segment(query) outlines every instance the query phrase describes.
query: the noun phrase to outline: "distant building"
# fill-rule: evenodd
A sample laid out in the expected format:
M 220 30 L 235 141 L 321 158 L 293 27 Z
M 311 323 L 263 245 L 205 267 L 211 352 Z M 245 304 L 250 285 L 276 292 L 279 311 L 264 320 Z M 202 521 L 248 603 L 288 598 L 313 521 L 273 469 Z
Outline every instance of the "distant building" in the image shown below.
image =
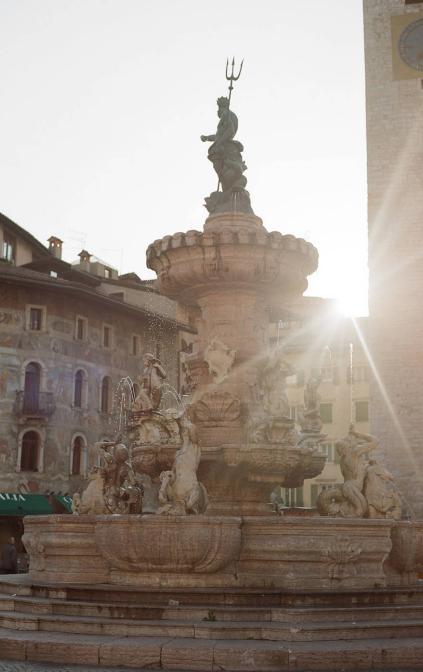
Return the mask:
M 149 351 L 160 357 L 168 374 L 167 383 L 179 388 L 179 353 L 182 343 L 192 338 L 192 326 L 181 321 L 184 317 L 174 302 L 157 294 L 149 282 L 143 282 L 134 274 L 119 275 L 112 267 L 81 253 L 79 264 L 72 265 L 62 260 L 62 241 L 54 236 L 49 239 L 49 248 L 45 247 L 30 234 L 5 216 L 0 215 L 0 382 L 0 492 L 40 492 L 73 493 L 79 486 L 94 458 L 92 449 L 96 441 L 114 436 L 119 418 L 119 399 L 113 399 L 119 381 L 128 374 L 136 384 L 142 365 L 142 353 Z
M 319 390 L 321 401 L 322 432 L 328 434 L 325 442 L 321 444 L 321 450 L 327 457 L 326 465 L 321 475 L 310 481 L 306 481 L 301 489 L 282 489 L 282 497 L 287 506 L 314 507 L 319 492 L 324 488 L 343 481 L 334 442 L 347 434 L 350 423 L 354 422 L 357 431 L 369 432 L 369 399 L 370 369 L 360 338 L 367 339 L 367 318 L 357 318 L 355 323 L 349 318 L 342 317 L 335 309 L 333 300 L 305 296 L 301 302 L 290 309 L 282 320 L 271 323 L 270 337 L 272 345 L 280 347 L 283 351 L 285 360 L 291 363 L 297 372 L 288 381 L 287 393 L 290 404 L 290 414 L 293 419 L 298 419 L 300 410 L 304 403 L 304 385 L 311 377 L 318 376 L 322 380 Z

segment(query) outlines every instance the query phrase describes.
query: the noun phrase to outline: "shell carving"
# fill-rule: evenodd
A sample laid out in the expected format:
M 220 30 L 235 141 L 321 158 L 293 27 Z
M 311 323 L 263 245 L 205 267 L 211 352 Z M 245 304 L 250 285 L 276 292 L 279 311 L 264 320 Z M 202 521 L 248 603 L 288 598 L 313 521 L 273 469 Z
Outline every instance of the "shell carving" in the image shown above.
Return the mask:
M 239 399 L 226 392 L 211 392 L 205 394 L 200 401 L 195 404 L 195 416 L 198 421 L 203 422 L 232 422 L 238 419 L 241 413 L 241 404 Z

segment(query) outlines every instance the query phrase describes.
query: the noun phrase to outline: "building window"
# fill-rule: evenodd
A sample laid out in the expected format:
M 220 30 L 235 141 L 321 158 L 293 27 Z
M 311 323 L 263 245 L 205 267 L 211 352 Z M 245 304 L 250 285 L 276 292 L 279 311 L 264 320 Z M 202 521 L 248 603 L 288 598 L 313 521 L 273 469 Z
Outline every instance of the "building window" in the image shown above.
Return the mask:
M 352 383 L 361 382 L 367 382 L 369 379 L 369 367 L 364 365 L 362 366 L 355 366 L 347 369 L 347 382 L 349 383 L 354 382 Z
M 104 276 L 106 279 L 110 279 L 112 275 L 111 269 L 107 268 L 104 268 Z
M 331 403 L 321 403 L 320 406 L 320 413 L 321 419 L 324 424 L 332 423 L 333 421 L 333 404 Z
M 15 263 L 16 255 L 16 240 L 4 231 L 3 243 L 2 258 L 11 263 Z
M 41 379 L 41 366 L 35 362 L 30 362 L 26 367 L 25 371 L 24 388 L 24 393 L 23 412 L 29 414 L 38 412 L 39 406 L 39 399 Z
M 103 325 L 103 347 L 106 348 L 111 348 L 112 344 L 112 329 L 111 327 L 107 325 Z
M 37 472 L 39 468 L 40 438 L 39 434 L 32 430 L 27 432 L 23 435 L 22 442 L 20 468 L 21 471 L 28 471 Z
M 139 355 L 140 348 L 139 345 L 139 336 L 135 335 L 133 335 L 132 338 L 132 355 L 136 356 Z
M 332 382 L 334 378 L 334 368 L 330 366 L 326 366 L 328 367 L 322 367 L 320 371 L 320 378 L 322 382 Z
M 82 408 L 86 406 L 87 396 L 87 376 L 84 370 L 81 369 L 76 372 L 74 380 L 74 399 L 73 403 L 75 408 Z
M 110 413 L 111 409 L 111 380 L 109 376 L 105 376 L 102 381 L 101 388 L 101 395 L 100 406 L 101 412 L 106 413 Z
M 82 459 L 83 451 L 85 443 L 83 437 L 78 436 L 74 438 L 72 449 L 72 456 L 71 471 L 71 475 L 81 475 Z
M 297 374 L 295 373 L 291 375 L 286 377 L 285 381 L 287 386 L 293 386 L 297 385 Z
M 321 445 L 321 452 L 326 456 L 327 462 L 333 462 L 334 460 L 334 447 L 332 443 L 324 443 L 322 444 Z
M 289 507 L 303 507 L 304 505 L 303 488 L 281 488 L 281 495 L 283 500 L 284 506 Z
M 31 307 L 29 311 L 29 329 L 33 331 L 41 331 L 43 327 L 43 310 L 40 308 Z
M 75 335 L 76 339 L 82 341 L 86 340 L 87 332 L 87 319 L 82 317 L 77 317 L 76 320 L 75 331 Z
M 369 422 L 369 405 L 368 401 L 355 401 L 355 418 L 356 422 Z
M 305 371 L 303 370 L 298 370 L 296 374 L 296 380 L 297 386 L 301 387 L 305 385 Z

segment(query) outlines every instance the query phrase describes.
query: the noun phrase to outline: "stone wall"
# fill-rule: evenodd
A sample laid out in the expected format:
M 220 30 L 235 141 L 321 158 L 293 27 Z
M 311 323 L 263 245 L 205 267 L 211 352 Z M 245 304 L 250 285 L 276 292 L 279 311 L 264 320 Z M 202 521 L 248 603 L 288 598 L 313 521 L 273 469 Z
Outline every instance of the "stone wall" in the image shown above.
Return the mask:
M 392 71 L 391 16 L 415 12 L 421 17 L 422 4 L 405 5 L 404 0 L 364 0 L 367 115 L 369 240 L 370 294 L 370 343 L 372 356 L 380 379 L 374 382 L 371 393 L 371 430 L 379 436 L 387 465 L 394 474 L 404 497 L 409 501 L 412 515 L 423 516 L 422 478 L 423 458 L 422 436 L 423 432 L 423 312 L 422 308 L 423 266 L 420 258 L 423 235 L 423 173 L 422 168 L 423 146 L 423 108 L 422 73 L 416 72 L 416 78 L 394 81 Z
M 113 390 L 121 378 L 128 375 L 136 379 L 142 369 L 142 352 L 150 351 L 158 353 L 168 373 L 168 382 L 177 388 L 179 373 L 178 366 L 179 334 L 175 326 L 167 322 L 154 321 L 140 311 L 102 305 L 101 300 L 79 299 L 67 293 L 53 292 L 35 285 L 27 288 L 11 285 L 0 288 L 0 491 L 12 492 L 23 485 L 39 491 L 73 492 L 80 486 L 81 476 L 71 476 L 71 446 L 74 435 L 81 435 L 87 443 L 86 469 L 94 458 L 92 447 L 95 441 L 115 435 L 114 415 L 100 412 L 100 391 L 102 378 L 110 375 Z M 30 421 L 21 413 L 16 413 L 16 394 L 23 389 L 26 363 L 34 361 L 42 367 L 41 391 L 52 394 L 55 410 L 51 416 Z M 19 447 L 23 432 L 33 428 L 42 436 L 43 466 L 40 472 L 20 472 Z M 26 307 L 31 304 L 42 305 L 46 310 L 46 324 L 42 331 L 28 331 L 25 315 Z M 86 373 L 87 393 L 81 408 L 75 408 L 73 404 L 75 372 L 80 368 Z M 87 318 L 86 338 L 82 341 L 76 339 L 75 322 L 78 315 Z M 112 344 L 109 349 L 102 346 L 103 322 L 113 328 Z M 132 335 L 139 335 L 139 355 L 132 355 Z

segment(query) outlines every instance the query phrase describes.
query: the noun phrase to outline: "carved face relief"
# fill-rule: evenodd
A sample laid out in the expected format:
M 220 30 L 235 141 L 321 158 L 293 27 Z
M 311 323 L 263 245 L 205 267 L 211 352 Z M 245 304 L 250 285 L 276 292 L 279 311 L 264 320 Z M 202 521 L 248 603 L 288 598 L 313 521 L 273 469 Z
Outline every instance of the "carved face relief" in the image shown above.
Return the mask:
M 205 349 L 204 356 L 204 361 L 208 364 L 210 372 L 214 379 L 214 382 L 218 384 L 222 382 L 227 378 L 228 374 L 234 363 L 235 359 L 236 351 L 231 349 L 220 340 L 216 338 L 214 338 Z

